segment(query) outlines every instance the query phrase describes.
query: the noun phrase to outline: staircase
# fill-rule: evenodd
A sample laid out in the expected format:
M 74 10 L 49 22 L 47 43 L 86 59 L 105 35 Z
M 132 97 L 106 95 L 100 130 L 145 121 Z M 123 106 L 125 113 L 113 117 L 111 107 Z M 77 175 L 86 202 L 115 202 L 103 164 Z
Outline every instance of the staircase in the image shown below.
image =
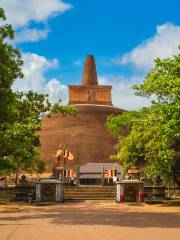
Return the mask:
M 64 200 L 115 200 L 116 198 L 116 187 L 114 186 L 64 186 Z

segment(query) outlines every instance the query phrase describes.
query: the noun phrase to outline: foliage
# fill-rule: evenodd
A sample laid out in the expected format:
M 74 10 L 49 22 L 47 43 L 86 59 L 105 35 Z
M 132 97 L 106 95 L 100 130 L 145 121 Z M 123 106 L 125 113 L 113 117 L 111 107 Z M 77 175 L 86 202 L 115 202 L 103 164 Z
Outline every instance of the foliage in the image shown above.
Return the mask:
M 12 85 L 17 78 L 23 78 L 23 74 L 21 69 L 23 62 L 19 50 L 9 44 L 10 40 L 14 38 L 14 33 L 11 25 L 5 24 L 6 25 L 1 24 L 0 27 L 0 176 L 4 176 L 15 175 L 15 183 L 17 183 L 19 174 L 25 171 L 35 171 L 42 173 L 45 169 L 45 162 L 39 159 L 39 150 L 40 142 L 38 134 L 41 128 L 41 121 L 42 117 L 48 114 L 60 112 L 65 116 L 69 114 L 73 116 L 77 114 L 76 108 L 71 106 L 64 106 L 58 103 L 51 105 L 48 100 L 48 95 L 44 94 L 40 94 L 30 91 L 28 93 L 14 92 L 12 90 Z M 0 8 L 0 20 L 5 22 L 6 18 L 3 9 Z
M 11 25 L 7 24 L 2 24 L 6 19 L 4 11 L 0 7 L 0 19 L 1 23 L 0 30 L 0 166 L 1 174 L 7 175 L 8 169 L 13 168 L 12 162 L 7 160 L 7 153 L 6 146 L 4 140 L 6 130 L 11 127 L 14 120 L 14 104 L 16 97 L 15 93 L 12 91 L 11 87 L 16 78 L 22 78 L 23 76 L 21 69 L 23 62 L 20 55 L 19 51 L 8 43 L 10 40 L 14 38 L 14 33 Z
M 39 159 L 37 162 L 36 167 L 34 170 L 38 173 L 41 174 L 44 172 L 45 172 L 46 168 L 46 164 L 44 160 Z
M 41 126 L 40 118 L 44 113 L 50 109 L 50 105 L 47 100 L 47 96 L 42 94 L 33 93 L 31 92 L 26 93 L 15 93 L 16 97 L 13 106 L 14 107 L 13 122 L 3 129 L 1 137 L 0 147 L 1 153 L 4 157 L 6 161 L 6 166 L 1 164 L 0 163 L 2 175 L 6 169 L 6 172 L 9 168 L 9 175 L 15 174 L 15 183 L 19 175 L 23 171 L 29 171 L 32 169 L 36 169 L 36 167 L 39 163 L 39 153 L 38 148 L 40 144 L 39 139 L 38 133 L 36 132 L 40 130 Z
M 50 114 L 52 113 L 56 113 L 60 112 L 61 113 L 65 116 L 69 115 L 76 116 L 78 112 L 76 107 L 74 106 L 69 105 L 69 106 L 62 105 L 60 101 L 59 103 L 55 103 L 54 106 L 53 104 L 50 110 Z
M 140 113 L 135 111 L 131 111 L 133 112 L 125 112 L 121 115 L 117 115 L 116 117 L 112 117 L 115 115 L 111 115 L 107 117 L 108 122 L 107 127 L 110 132 L 115 136 L 118 136 L 119 134 L 123 135 L 122 132 L 123 129 L 128 129 L 126 130 L 130 131 L 133 125 L 134 121 L 137 121 L 137 118 L 140 118 Z
M 4 12 L 2 8 L 0 8 L 0 19 L 1 23 L 0 30 L 0 123 L 6 122 L 10 120 L 11 120 L 12 112 L 12 106 L 11 104 L 14 100 L 14 95 L 12 91 L 11 87 L 13 83 L 16 78 L 22 78 L 23 76 L 22 72 L 21 67 L 23 63 L 21 56 L 18 50 L 10 45 L 7 41 L 14 38 L 14 33 L 11 25 L 5 24 L 3 26 L 3 21 L 7 20 L 6 19 Z
M 108 130 L 115 136 L 119 136 L 118 145 L 118 154 L 113 157 L 121 162 L 126 170 L 133 164 L 137 164 L 139 160 L 146 163 L 144 171 L 148 177 L 155 179 L 160 176 L 165 182 L 169 182 L 172 177 L 172 170 L 177 160 L 177 156 L 180 149 L 180 69 L 180 54 L 167 59 L 161 60 L 159 59 L 155 60 L 155 66 L 147 75 L 144 82 L 141 84 L 132 86 L 136 90 L 136 95 L 147 97 L 153 97 L 154 101 L 152 101 L 151 106 L 135 112 L 125 112 L 124 114 L 117 116 L 110 116 L 107 121 Z M 121 129 L 127 128 L 130 133 L 126 136 L 123 135 Z
M 24 171 L 36 171 L 41 174 L 45 169 L 45 162 L 39 159 L 39 150 L 40 142 L 38 133 L 41 129 L 41 120 L 44 115 L 48 113 L 61 112 L 65 115 L 69 114 L 73 115 L 77 112 L 75 107 L 69 106 L 64 106 L 59 104 L 51 105 L 47 99 L 48 95 L 40 94 L 31 91 L 27 93 L 16 93 L 16 96 L 14 104 L 14 122 L 12 123 L 2 132 L 0 146 L 1 152 L 2 150 L 6 161 L 6 165 L 0 164 L 1 170 L 0 172 L 3 173 L 9 169 L 9 175 L 12 174 L 15 176 L 15 181 L 17 184 L 17 179 L 19 175 Z M 4 161 L 1 162 L 4 163 Z

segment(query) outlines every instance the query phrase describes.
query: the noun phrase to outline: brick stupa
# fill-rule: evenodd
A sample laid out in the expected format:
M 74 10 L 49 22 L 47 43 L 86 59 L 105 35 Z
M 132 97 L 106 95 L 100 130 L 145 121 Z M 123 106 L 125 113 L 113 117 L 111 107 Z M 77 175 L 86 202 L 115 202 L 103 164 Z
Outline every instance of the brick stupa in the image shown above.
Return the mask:
M 111 93 L 112 86 L 106 86 L 98 85 L 96 66 L 95 61 L 93 55 L 88 55 L 85 61 L 83 74 L 82 81 L 82 85 L 69 85 L 69 103 L 70 105 L 79 104 L 90 104 L 103 105 L 107 105 L 112 106 Z
M 47 171 L 50 172 L 54 162 L 54 156 L 57 151 L 59 144 L 66 145 L 70 152 L 74 153 L 75 159 L 67 163 L 69 168 L 74 168 L 76 164 L 82 165 L 88 163 L 105 163 L 112 162 L 109 158 L 115 151 L 114 146 L 116 143 L 117 139 L 112 136 L 107 130 L 106 124 L 107 116 L 114 114 L 121 114 L 124 110 L 112 106 L 111 95 L 112 86 L 103 86 L 98 84 L 95 61 L 93 55 L 88 55 L 85 61 L 82 80 L 82 85 L 69 85 L 69 104 L 75 105 L 78 109 L 78 113 L 76 117 L 72 116 L 68 116 L 64 117 L 61 113 L 54 114 L 49 118 L 45 117 L 42 122 L 42 129 L 40 133 L 41 149 L 41 158 L 47 162 Z

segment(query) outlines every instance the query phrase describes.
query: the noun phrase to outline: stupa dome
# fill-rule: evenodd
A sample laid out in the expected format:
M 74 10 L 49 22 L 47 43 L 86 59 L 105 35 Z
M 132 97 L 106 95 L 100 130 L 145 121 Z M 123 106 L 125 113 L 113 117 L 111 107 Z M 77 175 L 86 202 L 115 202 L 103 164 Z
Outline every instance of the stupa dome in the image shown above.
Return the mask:
M 104 163 L 111 162 L 110 157 L 115 151 L 114 146 L 117 140 L 107 131 L 106 124 L 107 116 L 114 114 L 120 114 L 124 112 L 123 110 L 112 106 L 111 93 L 112 86 L 98 85 L 94 56 L 90 55 L 86 58 L 84 67 L 82 85 L 69 85 L 69 104 L 76 106 L 78 110 L 78 113 L 76 117 L 72 116 L 68 116 L 64 117 L 61 113 L 53 114 L 50 118 L 46 117 L 42 120 L 42 129 L 40 133 L 41 149 L 40 148 L 41 158 L 47 162 L 47 171 L 51 171 L 54 161 L 54 156 L 60 144 L 67 146 L 68 150 L 74 154 L 74 161 L 69 161 L 67 167 L 73 167 L 77 164 L 82 165 L 88 163 Z
M 92 162 L 92 163 L 111 162 L 109 156 L 115 152 L 114 146 L 116 142 L 116 138 L 115 138 L 107 131 L 106 126 L 106 119 L 108 115 L 113 114 L 120 114 L 124 111 L 111 106 L 85 105 L 76 105 L 79 113 L 76 117 L 72 116 L 68 116 L 64 117 L 61 113 L 54 114 L 49 118 L 45 117 L 42 122 L 42 131 L 40 132 L 41 148 L 41 159 L 45 160 L 47 164 L 47 169 L 49 172 L 52 168 L 54 159 L 55 152 L 56 153 L 60 143 L 67 146 L 68 150 L 74 154 L 76 158 L 72 161 L 69 161 L 69 166 L 74 166 L 77 162 L 81 165 Z

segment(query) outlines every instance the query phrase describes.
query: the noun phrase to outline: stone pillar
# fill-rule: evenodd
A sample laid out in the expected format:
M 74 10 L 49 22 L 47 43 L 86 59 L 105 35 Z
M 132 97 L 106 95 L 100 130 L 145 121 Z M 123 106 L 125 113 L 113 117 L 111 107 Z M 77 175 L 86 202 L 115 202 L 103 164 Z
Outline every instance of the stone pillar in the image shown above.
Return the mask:
M 41 184 L 37 183 L 36 186 L 36 201 L 41 201 Z
M 117 182 L 117 192 L 116 201 L 119 202 L 124 202 L 124 184 L 120 182 Z
M 62 202 L 63 201 L 63 197 L 62 184 L 58 183 L 57 185 L 56 183 L 56 202 Z

